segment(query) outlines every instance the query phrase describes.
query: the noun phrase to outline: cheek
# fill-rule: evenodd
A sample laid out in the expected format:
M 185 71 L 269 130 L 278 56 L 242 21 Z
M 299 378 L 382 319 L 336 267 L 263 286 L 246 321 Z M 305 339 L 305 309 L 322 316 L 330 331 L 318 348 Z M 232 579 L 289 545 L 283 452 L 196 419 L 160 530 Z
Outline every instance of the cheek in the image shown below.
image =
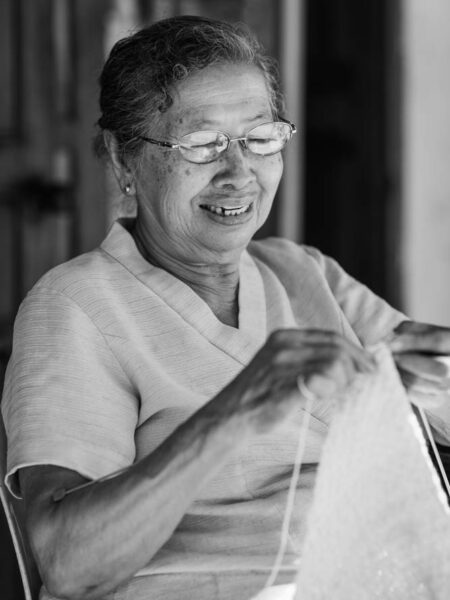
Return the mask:
M 180 167 L 178 158 L 174 152 L 167 151 L 163 151 L 160 156 L 149 161 L 147 173 L 145 175 L 145 181 L 144 185 L 147 187 L 147 191 L 152 195 L 159 196 L 163 198 L 176 192 L 177 188 L 181 188 L 180 179 L 183 179 L 183 171 Z
M 162 189 L 166 186 L 167 175 L 170 175 L 173 171 L 173 166 L 167 151 L 158 155 L 154 155 L 149 153 L 146 157 L 145 162 L 140 166 L 138 179 L 140 179 L 142 190 L 145 194 L 149 193 L 154 194 L 155 191 Z
M 158 166 L 160 176 L 167 178 L 169 185 L 175 188 L 186 186 L 186 180 L 195 177 L 195 173 L 192 172 L 192 165 L 183 159 L 177 151 L 172 152 L 167 150 L 162 153 L 163 161 L 159 161 Z M 186 192 L 186 187 L 183 188 Z
M 211 178 L 211 173 L 206 165 L 195 165 L 184 160 L 177 151 L 162 150 L 155 154 L 149 152 L 140 170 L 139 179 L 140 194 L 145 203 L 152 206 L 152 210 L 160 214 L 165 213 L 172 215 L 183 211 L 189 205 L 191 200 L 207 186 Z
M 273 195 L 277 188 L 281 178 L 283 170 L 283 160 L 281 154 L 277 154 L 269 157 L 266 157 L 261 165 L 260 170 L 261 183 L 266 190 L 266 192 Z

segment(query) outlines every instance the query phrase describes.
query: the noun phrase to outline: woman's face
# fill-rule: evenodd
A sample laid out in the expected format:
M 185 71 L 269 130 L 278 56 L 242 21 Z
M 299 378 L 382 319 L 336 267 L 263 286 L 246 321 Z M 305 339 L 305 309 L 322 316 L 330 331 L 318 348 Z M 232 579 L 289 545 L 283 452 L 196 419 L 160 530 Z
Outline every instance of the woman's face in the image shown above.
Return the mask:
M 233 142 L 217 161 L 207 164 L 195 164 L 186 161 L 178 150 L 169 150 L 147 143 L 136 177 L 136 191 L 139 205 L 138 218 L 148 233 L 154 248 L 174 259 L 194 264 L 223 263 L 237 259 L 254 234 L 262 225 L 268 216 L 283 169 L 282 155 L 258 156 L 242 148 L 238 142 Z M 181 136 L 198 130 L 218 130 L 229 134 L 231 138 L 244 136 L 254 126 L 273 120 L 268 92 L 263 75 L 257 68 L 241 65 L 221 65 L 209 67 L 178 83 L 173 95 L 174 103 L 149 129 L 148 135 L 155 139 L 176 143 Z M 219 213 L 221 208 L 238 210 L 240 214 L 228 216 Z

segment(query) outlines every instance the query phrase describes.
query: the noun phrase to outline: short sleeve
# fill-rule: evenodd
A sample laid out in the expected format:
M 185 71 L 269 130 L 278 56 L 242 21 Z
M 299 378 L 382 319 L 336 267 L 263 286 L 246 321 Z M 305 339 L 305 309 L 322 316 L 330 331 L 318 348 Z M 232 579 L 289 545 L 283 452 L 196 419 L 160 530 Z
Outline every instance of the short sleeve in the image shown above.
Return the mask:
M 335 260 L 324 255 L 315 248 L 305 247 L 306 251 L 321 265 L 328 283 L 343 312 L 360 340 L 366 347 L 384 339 L 399 324 L 409 318 L 393 308 L 369 289 L 346 273 Z M 427 417 L 433 430 L 435 437 L 438 442 L 446 445 L 450 444 L 450 410 L 449 403 L 444 401 L 440 407 L 426 411 Z
M 385 301 L 374 293 L 366 286 L 350 276 L 335 260 L 323 254 L 315 248 L 307 246 L 302 246 L 305 250 L 319 265 L 336 300 L 349 323 L 361 342 L 366 346 L 374 344 L 382 340 L 398 325 L 403 321 L 408 320 L 406 316 L 392 307 Z
M 85 312 L 72 300 L 58 291 L 37 287 L 25 299 L 19 311 L 14 328 L 13 350 L 6 374 L 2 408 L 8 440 L 7 470 L 6 483 L 13 494 L 19 495 L 17 471 L 24 466 L 51 464 L 74 470 L 90 480 L 101 477 L 132 463 L 135 457 L 134 435 L 138 417 L 138 400 L 131 384 L 109 347 L 105 338 Z

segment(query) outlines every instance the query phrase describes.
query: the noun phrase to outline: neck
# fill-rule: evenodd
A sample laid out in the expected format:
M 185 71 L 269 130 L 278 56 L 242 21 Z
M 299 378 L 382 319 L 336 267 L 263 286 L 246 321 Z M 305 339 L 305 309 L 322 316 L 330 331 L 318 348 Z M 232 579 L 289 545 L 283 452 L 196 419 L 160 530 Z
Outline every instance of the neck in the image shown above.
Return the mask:
M 152 264 L 167 271 L 185 283 L 206 302 L 217 318 L 226 324 L 234 327 L 238 327 L 238 299 L 239 277 L 239 258 L 225 262 L 189 262 L 187 258 L 167 253 L 166 249 L 156 243 L 137 219 L 131 233 L 139 251 L 146 260 Z

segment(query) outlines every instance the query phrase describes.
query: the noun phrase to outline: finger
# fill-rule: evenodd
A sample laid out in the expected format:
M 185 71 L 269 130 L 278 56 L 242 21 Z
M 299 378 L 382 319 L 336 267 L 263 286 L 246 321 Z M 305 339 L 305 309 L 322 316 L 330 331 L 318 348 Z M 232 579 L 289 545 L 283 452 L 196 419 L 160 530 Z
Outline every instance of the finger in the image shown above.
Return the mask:
M 346 349 L 338 346 L 310 345 L 299 348 L 290 348 L 279 352 L 273 359 L 273 365 L 275 369 L 281 370 L 290 371 L 294 378 L 300 374 L 307 375 L 314 373 L 320 373 L 328 377 L 333 378 L 333 369 L 337 363 L 339 366 L 336 372 L 339 373 L 343 366 L 347 374 L 345 381 L 353 378 L 356 372 L 369 373 L 373 372 L 373 368 L 363 363 L 356 361 L 354 357 L 349 354 Z
M 450 328 L 429 324 L 413 322 L 404 322 L 394 331 L 394 335 L 388 343 L 390 348 L 393 353 L 408 352 L 421 352 L 435 354 L 450 354 Z
M 305 378 L 305 384 L 310 393 L 322 400 L 328 399 L 334 397 L 343 387 L 342 382 L 341 384 L 335 379 L 319 373 L 315 373 Z
M 263 385 L 269 396 L 277 395 L 278 401 L 287 393 L 297 389 L 299 380 L 303 380 L 312 394 L 321 398 L 325 398 L 334 395 L 336 391 L 345 388 L 355 376 L 357 370 L 351 358 L 346 354 L 342 353 L 336 357 L 336 352 L 327 348 L 325 353 L 322 349 L 301 361 L 295 360 L 299 351 L 292 350 L 284 352 L 283 356 L 289 355 L 295 358 L 276 364 L 273 368 L 265 369 Z M 319 354 L 324 354 L 320 359 Z
M 443 406 L 448 400 L 445 395 L 441 394 L 437 394 L 423 393 L 419 391 L 415 390 L 409 393 L 409 400 L 415 405 L 425 410 L 435 410 Z
M 321 356 L 332 348 L 339 351 L 343 351 L 352 357 L 359 371 L 366 372 L 374 372 L 376 369 L 376 363 L 374 357 L 365 348 L 356 345 L 336 332 L 323 330 L 293 329 L 287 329 L 274 332 L 271 336 L 271 343 L 281 349 L 296 348 L 313 350 Z
M 330 399 L 334 397 L 339 393 L 346 389 L 352 380 L 352 378 L 347 377 L 342 374 L 342 376 L 336 376 L 336 372 L 332 375 L 329 373 L 312 373 L 306 380 L 306 384 L 310 391 L 321 400 Z
M 357 371 L 365 373 L 374 373 L 377 369 L 377 364 L 373 355 L 363 347 L 356 345 L 346 338 L 340 337 L 338 339 L 339 346 L 343 352 L 343 356 L 347 356 L 352 360 L 352 364 L 356 369 Z
M 330 398 L 336 395 L 340 391 L 346 388 L 356 375 L 357 370 L 351 358 L 347 355 L 343 355 L 340 359 L 335 360 L 331 363 L 323 364 L 314 364 L 308 365 L 309 373 L 304 376 L 305 382 L 309 390 L 320 399 Z
M 450 356 L 446 355 L 434 355 L 433 358 L 441 364 L 445 366 L 446 368 L 447 373 L 447 377 L 450 377 Z
M 439 381 L 450 376 L 449 369 L 444 363 L 428 355 L 415 353 L 398 353 L 393 355 L 397 366 L 404 370 L 408 371 L 422 378 Z
M 447 378 L 439 380 L 433 380 L 418 376 L 418 375 L 410 372 L 410 371 L 399 368 L 399 372 L 402 382 L 407 390 L 410 392 L 414 391 L 423 394 L 429 394 L 433 395 L 450 393 L 450 379 Z

